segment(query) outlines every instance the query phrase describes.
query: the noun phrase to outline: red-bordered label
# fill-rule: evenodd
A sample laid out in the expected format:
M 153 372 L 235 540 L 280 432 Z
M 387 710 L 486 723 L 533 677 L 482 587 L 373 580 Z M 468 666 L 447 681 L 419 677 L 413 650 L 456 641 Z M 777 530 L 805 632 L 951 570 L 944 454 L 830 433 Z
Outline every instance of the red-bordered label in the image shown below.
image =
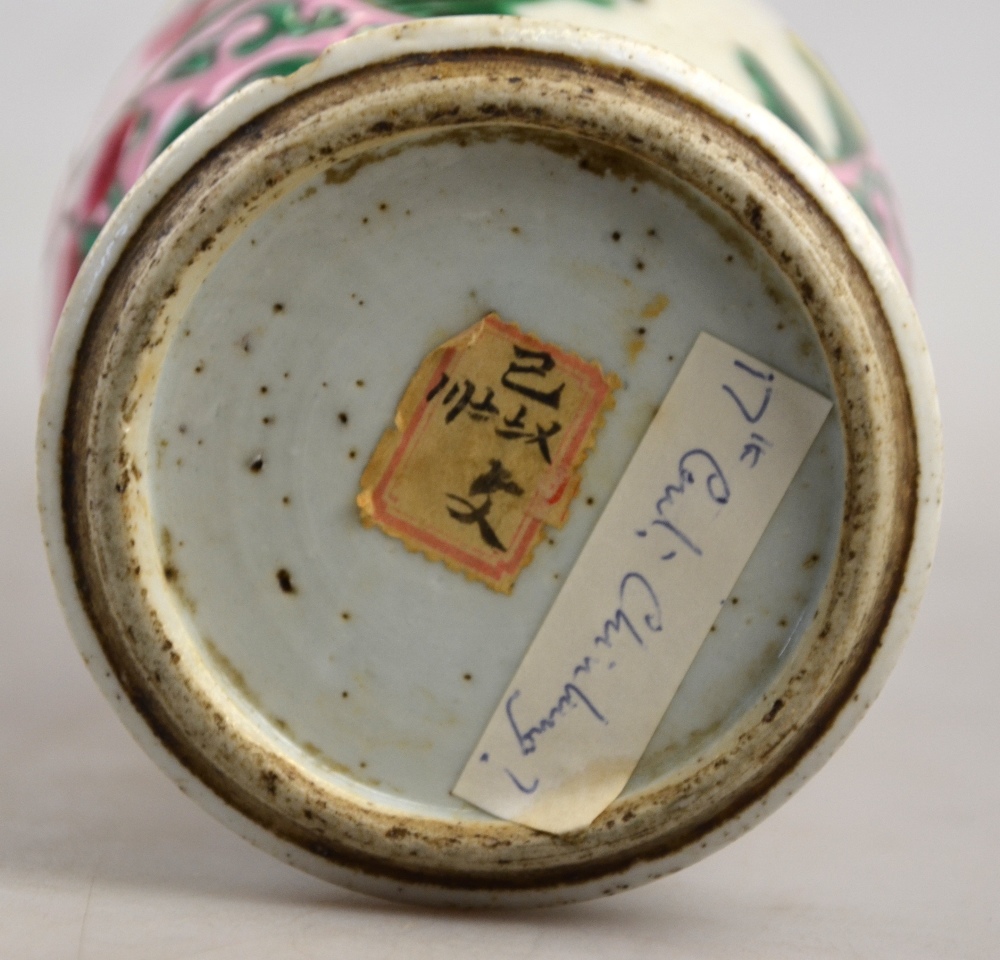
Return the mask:
M 579 470 L 594 442 L 619 382 L 615 374 L 605 375 L 598 365 L 530 335 L 492 313 L 476 325 L 435 350 L 420 365 L 396 411 L 395 426 L 383 435 L 362 477 L 358 502 L 363 521 L 403 541 L 407 547 L 502 592 L 510 591 L 548 525 L 562 527 L 580 484 Z

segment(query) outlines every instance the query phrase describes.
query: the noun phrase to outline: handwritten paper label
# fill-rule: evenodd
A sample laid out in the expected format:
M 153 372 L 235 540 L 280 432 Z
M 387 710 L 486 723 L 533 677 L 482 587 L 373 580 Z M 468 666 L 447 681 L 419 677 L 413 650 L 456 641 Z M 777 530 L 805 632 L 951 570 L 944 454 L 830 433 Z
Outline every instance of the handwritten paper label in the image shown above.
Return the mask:
M 808 452 L 832 406 L 828 399 L 708 334 L 700 335 L 452 792 L 498 817 L 554 834 L 586 827 L 617 798 L 629 779 L 716 618 Z

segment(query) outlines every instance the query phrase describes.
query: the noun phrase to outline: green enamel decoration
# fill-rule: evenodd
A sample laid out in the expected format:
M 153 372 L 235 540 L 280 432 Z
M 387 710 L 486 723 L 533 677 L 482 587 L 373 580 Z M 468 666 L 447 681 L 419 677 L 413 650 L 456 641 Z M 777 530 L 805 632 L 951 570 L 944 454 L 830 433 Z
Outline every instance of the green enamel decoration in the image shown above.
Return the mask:
M 160 154 L 188 129 L 196 123 L 206 112 L 189 106 L 181 116 L 173 123 L 158 145 L 156 155 Z
M 295 3 L 276 3 L 266 5 L 247 14 L 247 16 L 264 16 L 268 22 L 262 32 L 237 46 L 234 51 L 237 56 L 247 56 L 258 51 L 280 36 L 303 36 L 319 31 L 335 28 L 345 23 L 345 18 L 342 12 L 334 7 L 323 8 L 310 20 L 302 19 Z
M 111 184 L 106 197 L 106 202 L 112 213 L 122 201 L 124 199 L 125 193 L 120 182 L 116 180 Z
M 77 252 L 79 260 L 82 263 L 86 258 L 96 241 L 102 229 L 102 225 L 89 223 L 81 226 L 77 238 Z
M 244 78 L 227 92 L 227 96 L 257 80 L 273 77 L 287 76 L 315 60 L 314 56 L 306 55 L 277 61 L 261 68 Z M 156 156 L 161 153 L 208 112 L 189 106 L 173 124 L 157 146 Z
M 862 124 L 827 71 L 811 52 L 793 35 L 792 39 L 800 58 L 813 75 L 821 89 L 823 97 L 837 133 L 838 140 L 831 159 L 837 161 L 858 155 L 866 149 L 867 137 Z
M 235 91 L 257 80 L 273 77 L 282 77 L 290 75 L 306 65 L 315 61 L 315 56 L 300 56 L 278 61 L 261 68 L 240 82 L 230 93 Z
M 815 133 L 777 81 L 758 57 L 747 49 L 741 48 L 736 52 L 741 64 L 756 87 L 764 105 L 799 135 L 802 139 L 828 162 L 839 162 L 862 154 L 866 147 L 867 137 L 859 120 L 825 69 L 799 40 L 793 34 L 791 39 L 801 60 L 815 79 L 822 95 L 836 133 L 836 143 L 831 150 L 823 150 Z
M 794 131 L 816 152 L 821 152 L 818 140 L 806 121 L 776 80 L 757 56 L 746 48 L 740 48 L 737 53 L 741 64 L 756 87 L 764 106 Z
M 173 67 L 167 76 L 167 81 L 177 80 L 204 72 L 212 68 L 217 60 L 217 51 L 215 47 L 207 47 L 191 53 L 185 60 Z
M 153 115 L 152 111 L 148 110 L 144 110 L 137 120 L 131 136 L 137 140 L 146 134 L 152 125 Z
M 402 15 L 417 18 L 427 18 L 462 15 L 516 15 L 523 6 L 544 1 L 542 0 L 373 0 L 375 5 Z M 615 6 L 616 0 L 579 0 L 592 5 L 609 8 Z
M 887 180 L 867 156 L 867 136 L 858 118 L 824 67 L 795 36 L 791 34 L 791 40 L 802 61 L 818 85 L 836 134 L 836 140 L 831 150 L 823 150 L 814 132 L 764 65 L 751 51 L 740 48 L 737 53 L 740 62 L 756 87 L 764 105 L 795 132 L 828 163 L 835 165 L 860 160 L 860 172 L 857 180 L 849 188 L 851 194 L 883 238 L 891 238 L 897 231 L 879 212 L 878 199 L 891 198 L 892 192 Z
M 104 198 L 104 202 L 108 209 L 107 216 L 102 218 L 100 223 L 88 222 L 81 224 L 77 233 L 77 245 L 79 258 L 81 263 L 86 257 L 95 243 L 107 220 L 124 198 L 125 192 L 120 182 L 116 180 L 111 183 Z
M 239 4 L 242 0 L 229 0 L 229 2 L 212 10 L 204 12 L 195 22 L 191 24 L 178 45 L 189 40 L 226 16 Z

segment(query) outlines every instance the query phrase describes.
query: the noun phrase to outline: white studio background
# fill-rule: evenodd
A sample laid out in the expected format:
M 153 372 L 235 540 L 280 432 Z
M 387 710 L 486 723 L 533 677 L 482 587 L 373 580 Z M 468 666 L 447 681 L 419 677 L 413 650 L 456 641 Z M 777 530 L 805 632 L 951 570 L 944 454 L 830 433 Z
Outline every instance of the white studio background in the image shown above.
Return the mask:
M 750 835 L 682 874 L 607 901 L 547 911 L 506 914 L 431 912 L 385 904 L 326 886 L 259 853 L 217 824 L 175 789 L 132 742 L 97 691 L 71 644 L 49 584 L 34 512 L 33 431 L 40 382 L 39 261 L 52 198 L 118 64 L 151 27 L 159 0 L 0 0 L 0 74 L 3 92 L 0 194 L 0 621 L 0 960 L 349 957 L 576 958 L 580 957 L 802 960 L 845 958 L 988 958 L 998 956 L 1000 888 L 1000 648 L 996 549 L 1000 524 L 991 478 L 999 466 L 1000 412 L 992 394 L 1000 350 L 994 283 L 1000 258 L 1000 204 L 992 184 L 1000 140 L 995 49 L 1000 13 L 984 3 L 881 0 L 778 0 L 782 13 L 839 77 L 873 134 L 900 194 L 916 269 L 916 294 L 939 379 L 948 447 L 946 510 L 937 567 L 913 636 L 883 695 L 843 749 L 794 799 Z

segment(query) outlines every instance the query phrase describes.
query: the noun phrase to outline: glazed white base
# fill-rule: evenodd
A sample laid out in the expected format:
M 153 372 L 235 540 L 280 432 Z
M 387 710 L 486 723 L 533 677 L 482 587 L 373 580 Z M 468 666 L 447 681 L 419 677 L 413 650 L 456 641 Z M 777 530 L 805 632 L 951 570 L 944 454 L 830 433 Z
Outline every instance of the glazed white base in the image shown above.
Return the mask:
M 710 332 L 833 397 L 820 344 L 789 284 L 758 249 L 728 240 L 731 222 L 685 189 L 581 170 L 578 160 L 534 143 L 465 134 L 465 143 L 418 144 L 363 167 L 346 183 L 327 184 L 321 172 L 265 212 L 229 247 L 194 299 L 167 351 L 149 429 L 147 466 L 154 537 L 169 544 L 162 559 L 174 576 L 174 607 L 203 657 L 256 723 L 299 752 L 314 774 L 386 809 L 431 817 L 484 816 L 448 794 L 700 331 Z M 509 597 L 472 583 L 359 522 L 355 502 L 361 473 L 421 358 L 492 310 L 542 339 L 599 362 L 624 382 L 582 472 L 583 483 L 563 530 L 550 529 Z M 737 723 L 743 710 L 763 696 L 813 617 L 837 545 L 844 479 L 840 426 L 831 415 L 741 578 L 625 793 L 631 795 L 673 775 Z M 295 592 L 283 592 L 275 577 L 286 569 Z
M 857 23 L 827 4 L 782 3 L 803 34 L 822 41 L 827 57 L 862 96 L 861 106 L 899 174 L 919 256 L 919 292 L 949 419 L 950 497 L 936 572 L 904 657 L 875 708 L 829 766 L 786 807 L 739 842 L 682 874 L 619 898 L 553 911 L 500 915 L 433 913 L 379 903 L 318 882 L 253 850 L 179 794 L 134 744 L 82 668 L 52 595 L 33 512 L 32 452 L 40 336 L 25 319 L 32 310 L 37 251 L 55 182 L 112 63 L 148 29 L 149 9 L 130 0 L 55 0 L 17 8 L 20 29 L 5 36 L 10 78 L 10 143 L 31 142 L 38 150 L 14 150 L 0 196 L 8 243 L 0 270 L 10 321 L 0 325 L 0 430 L 7 463 L 0 475 L 0 603 L 4 611 L 0 667 L 0 955 L 20 958 L 272 960 L 276 956 L 422 957 L 460 955 L 479 957 L 764 957 L 785 960 L 992 958 L 995 952 L 1000 780 L 992 756 L 1000 710 L 993 686 L 1000 662 L 990 598 L 995 592 L 993 546 L 1000 538 L 1000 517 L 979 507 L 977 483 L 994 458 L 982 451 L 981 438 L 1000 434 L 1000 418 L 980 402 L 1000 341 L 988 310 L 993 202 L 980 191 L 993 163 L 974 112 L 952 111 L 944 121 L 955 138 L 925 138 L 918 111 L 900 108 L 897 90 L 957 100 L 971 78 L 992 79 L 994 62 L 956 54 L 991 40 L 998 13 L 971 3 L 922 10 L 907 26 L 907 45 L 888 49 L 879 31 L 859 39 Z M 50 42 L 77 51 L 73 84 L 59 71 L 38 76 L 38 50 Z M 943 190 L 938 178 L 957 146 L 966 146 L 967 175 Z M 852 4 L 876 27 L 896 21 L 898 3 Z M 929 71 L 922 53 L 938 49 L 947 26 L 952 38 L 942 52 L 955 70 Z M 82 20 L 90 23 L 86 58 L 76 45 Z M 907 152 L 919 142 L 926 160 L 910 165 Z

